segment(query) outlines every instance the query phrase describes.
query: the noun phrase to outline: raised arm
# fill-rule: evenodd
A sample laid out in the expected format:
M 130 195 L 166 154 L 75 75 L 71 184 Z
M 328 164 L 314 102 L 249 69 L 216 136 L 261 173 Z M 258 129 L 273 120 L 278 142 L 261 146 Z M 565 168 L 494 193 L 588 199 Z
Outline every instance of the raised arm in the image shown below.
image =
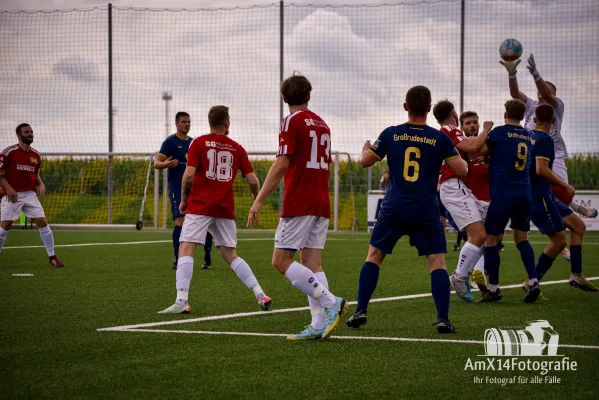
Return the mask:
M 535 80 L 535 84 L 539 93 L 544 100 L 553 107 L 556 108 L 558 104 L 557 99 L 547 83 L 541 78 L 540 74 L 537 69 L 533 54 L 531 54 L 528 59 L 528 64 L 527 68 Z
M 509 84 L 510 94 L 514 99 L 518 99 L 526 103 L 526 95 L 520 91 L 517 79 L 517 67 L 522 60 L 519 59 L 515 61 L 507 61 L 501 60 L 499 63 L 505 67 L 508 73 L 509 77 Z

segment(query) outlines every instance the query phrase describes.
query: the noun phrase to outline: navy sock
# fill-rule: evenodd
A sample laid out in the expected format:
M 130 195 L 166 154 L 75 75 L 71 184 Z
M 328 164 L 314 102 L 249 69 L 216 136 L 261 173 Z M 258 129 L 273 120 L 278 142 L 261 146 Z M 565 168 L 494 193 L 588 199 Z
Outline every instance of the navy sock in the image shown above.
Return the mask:
M 573 245 L 575 246 L 570 246 L 571 268 L 571 272 L 574 273 L 578 273 L 578 274 L 582 273 L 582 246 L 580 245 Z
M 551 257 L 543 252 L 540 256 L 538 260 L 536 269 L 537 271 L 537 277 L 539 281 L 540 281 L 550 268 L 552 265 L 555 259 Z
M 489 284 L 499 285 L 499 269 L 500 261 L 499 250 L 497 246 L 490 247 L 484 247 L 485 257 L 485 269 L 488 275 Z
M 363 266 L 360 273 L 357 300 L 357 310 L 361 310 L 366 311 L 370 300 L 376 288 L 378 281 L 380 269 L 376 264 L 366 261 Z
M 437 318 L 449 319 L 448 318 L 450 299 L 450 285 L 449 276 L 446 269 L 437 269 L 431 272 L 431 290 L 437 311 Z
M 172 236 L 174 252 L 174 255 L 176 260 L 178 259 L 179 251 L 179 246 L 180 242 L 179 241 L 182 229 L 182 227 L 177 225 L 175 225 Z
M 517 247 L 520 253 L 522 261 L 526 270 L 529 279 L 536 279 L 537 277 L 535 262 L 534 250 L 527 239 L 517 244 Z
M 208 232 L 207 231 L 204 247 L 204 261 L 207 265 L 211 265 L 211 253 L 213 242 L 213 236 Z

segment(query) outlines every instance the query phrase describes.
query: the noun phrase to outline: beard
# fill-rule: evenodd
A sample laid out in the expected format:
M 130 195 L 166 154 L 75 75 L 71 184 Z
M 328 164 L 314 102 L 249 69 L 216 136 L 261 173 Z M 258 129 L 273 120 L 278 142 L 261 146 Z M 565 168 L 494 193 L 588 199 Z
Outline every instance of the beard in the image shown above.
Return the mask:
M 21 137 L 21 141 L 25 144 L 29 145 L 32 144 L 33 140 L 33 137 Z

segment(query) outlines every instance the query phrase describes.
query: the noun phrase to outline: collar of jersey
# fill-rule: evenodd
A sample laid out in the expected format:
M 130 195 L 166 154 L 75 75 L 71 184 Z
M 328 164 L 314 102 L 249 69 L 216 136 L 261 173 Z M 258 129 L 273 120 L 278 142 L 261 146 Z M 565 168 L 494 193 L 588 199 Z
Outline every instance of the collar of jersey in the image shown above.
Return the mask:
M 508 123 L 505 124 L 508 125 L 520 127 L 522 128 L 522 125 L 518 124 Z
M 427 126 L 427 123 L 421 123 L 407 122 L 407 124 L 421 126 Z
M 187 141 L 188 139 L 189 141 L 189 137 L 187 136 L 184 138 L 180 137 L 178 133 L 175 133 L 175 135 L 178 139 Z

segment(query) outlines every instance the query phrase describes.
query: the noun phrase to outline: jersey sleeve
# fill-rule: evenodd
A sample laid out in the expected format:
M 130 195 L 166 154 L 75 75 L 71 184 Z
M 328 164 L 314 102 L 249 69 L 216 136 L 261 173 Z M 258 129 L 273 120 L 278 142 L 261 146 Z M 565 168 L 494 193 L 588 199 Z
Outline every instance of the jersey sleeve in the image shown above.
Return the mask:
M 0 153 L 0 170 L 2 170 L 6 171 L 7 168 L 9 164 L 10 160 L 9 156 L 4 153 L 4 151 L 3 151 L 1 152 Z
M 491 149 L 496 144 L 498 137 L 498 133 L 496 129 L 494 129 L 490 131 L 488 135 L 485 143 L 488 149 Z
M 188 154 L 187 166 L 197 168 L 201 165 L 202 147 L 199 140 L 193 140 L 189 147 Z
M 242 174 L 242 177 L 246 177 L 246 175 L 254 172 L 253 168 L 246 151 L 241 145 L 240 147 L 240 170 Z
M 451 140 L 454 143 L 452 144 L 456 145 L 467 138 L 465 136 L 459 129 L 455 128 L 451 128 L 453 129 L 442 129 L 441 132 L 445 133 Z
M 389 127 L 382 132 L 369 150 L 373 154 L 374 154 L 376 158 L 380 161 L 387 155 L 388 145 Z
M 168 158 L 172 156 L 171 147 L 170 145 L 171 141 L 167 139 L 163 142 L 159 151 L 159 155 L 160 154 Z
M 455 146 L 453 140 L 449 136 L 445 135 L 440 135 L 440 142 L 442 154 L 444 160 L 449 161 L 460 157 L 460 156 Z
M 292 155 L 295 153 L 296 143 L 296 130 L 293 121 L 293 119 L 288 122 L 285 118 L 281 126 L 281 131 L 279 135 L 279 146 L 277 154 L 277 157 L 283 155 Z M 291 118 L 291 116 L 287 117 L 287 118 Z
M 554 147 L 553 142 L 548 135 L 542 137 L 536 141 L 535 145 L 536 149 L 536 159 L 543 159 L 551 162 L 551 159 Z

